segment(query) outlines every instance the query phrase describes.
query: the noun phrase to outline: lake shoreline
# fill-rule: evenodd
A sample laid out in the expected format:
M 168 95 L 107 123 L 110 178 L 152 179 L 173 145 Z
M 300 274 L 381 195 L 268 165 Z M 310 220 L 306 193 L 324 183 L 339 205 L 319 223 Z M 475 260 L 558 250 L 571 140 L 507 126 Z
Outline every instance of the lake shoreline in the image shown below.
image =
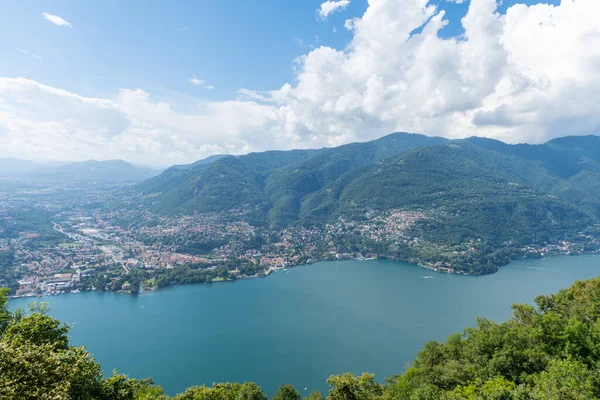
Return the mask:
M 158 291 L 175 286 L 185 286 L 193 284 L 210 285 L 216 283 L 230 283 L 235 281 L 269 277 L 272 273 L 282 271 L 294 269 L 303 266 L 323 262 L 350 261 L 368 261 L 383 260 L 409 264 L 441 274 L 447 275 L 447 274 L 473 277 L 478 276 L 483 276 L 496 274 L 501 268 L 512 263 L 526 260 L 551 259 L 558 257 L 573 257 L 589 255 L 599 255 L 600 251 L 592 251 L 588 252 L 563 254 L 552 254 L 542 257 L 528 257 L 524 256 L 510 261 L 498 267 L 495 271 L 478 274 L 471 274 L 460 271 L 450 271 L 446 268 L 440 269 L 430 265 L 426 265 L 413 259 L 409 260 L 404 260 L 391 257 L 381 256 L 368 258 L 362 257 L 356 257 L 345 259 L 334 259 L 312 260 L 306 262 L 279 268 L 270 268 L 266 271 L 260 274 L 249 276 L 242 275 L 234 279 L 223 278 L 204 283 L 200 282 L 170 284 L 163 287 L 142 287 L 138 293 L 128 293 L 122 290 L 114 291 L 107 290 L 101 291 L 90 289 L 85 289 L 77 288 L 61 293 L 57 293 L 50 295 L 40 295 L 34 296 L 30 295 L 20 296 L 9 296 L 9 300 L 26 298 L 39 299 L 64 295 L 67 294 L 76 294 L 84 292 L 113 293 L 121 294 L 129 296 L 136 296 L 145 291 L 151 292 Z

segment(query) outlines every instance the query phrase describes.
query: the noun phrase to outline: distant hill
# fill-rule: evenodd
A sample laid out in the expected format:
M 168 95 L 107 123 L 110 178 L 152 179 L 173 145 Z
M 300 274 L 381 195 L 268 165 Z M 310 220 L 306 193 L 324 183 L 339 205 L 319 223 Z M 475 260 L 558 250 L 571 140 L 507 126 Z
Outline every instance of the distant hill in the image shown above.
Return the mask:
M 12 177 L 23 176 L 40 167 L 40 164 L 34 161 L 30 160 L 26 160 L 14 158 L 0 158 L 0 177 Z
M 57 181 L 95 181 L 118 182 L 139 182 L 156 175 L 159 171 L 152 168 L 136 166 L 122 160 L 113 160 L 103 161 L 89 160 L 87 161 L 70 163 L 56 167 L 52 167 L 34 171 L 30 176 Z
M 0 177 L 5 178 L 27 179 L 34 180 L 46 180 L 52 182 L 70 182 L 93 181 L 118 182 L 140 182 L 158 174 L 160 170 L 147 167 L 137 166 L 121 160 L 114 160 L 102 161 L 90 160 L 81 162 L 77 162 L 56 164 L 49 164 L 26 160 L 10 158 L 0 158 Z

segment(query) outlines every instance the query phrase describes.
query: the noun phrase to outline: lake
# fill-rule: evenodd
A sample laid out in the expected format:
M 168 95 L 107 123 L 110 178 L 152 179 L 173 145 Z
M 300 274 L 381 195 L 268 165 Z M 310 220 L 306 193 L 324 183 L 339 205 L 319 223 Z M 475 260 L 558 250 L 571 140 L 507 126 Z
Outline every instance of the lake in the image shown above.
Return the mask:
M 114 369 L 134 377 L 151 377 L 170 394 L 181 392 L 188 386 L 227 381 L 255 381 L 271 396 L 282 383 L 292 383 L 304 395 L 314 389 L 327 390 L 326 378 L 332 373 L 372 371 L 378 380 L 402 371 L 426 341 L 441 340 L 473 323 L 477 315 L 501 322 L 511 316 L 511 303 L 532 301 L 536 295 L 552 293 L 569 286 L 575 281 L 600 275 L 600 255 L 516 261 L 492 275 L 474 277 L 440 274 L 409 264 L 384 260 L 321 262 L 275 273 L 269 277 L 208 285 L 179 286 L 135 296 L 89 292 L 44 298 L 51 306 L 50 314 L 63 321 L 75 324 L 70 333 L 72 345 L 87 345 L 108 374 Z M 24 307 L 31 299 L 11 300 L 11 307 Z

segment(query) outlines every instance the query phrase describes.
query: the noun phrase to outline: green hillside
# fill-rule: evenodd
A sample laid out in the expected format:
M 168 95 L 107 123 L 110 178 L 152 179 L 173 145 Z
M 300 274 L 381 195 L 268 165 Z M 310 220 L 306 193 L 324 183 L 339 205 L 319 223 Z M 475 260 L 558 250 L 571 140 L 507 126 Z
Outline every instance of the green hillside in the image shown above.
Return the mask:
M 540 164 L 476 146 L 467 141 L 456 141 L 446 144 L 415 149 L 366 167 L 355 170 L 305 199 L 301 209 L 301 221 L 307 223 L 322 222 L 343 215 L 358 218 L 370 209 L 411 209 L 434 212 L 444 220 L 443 224 L 438 223 L 428 233 L 428 237 L 455 244 L 468 239 L 482 239 L 489 243 L 498 244 L 510 240 L 526 244 L 538 240 L 555 240 L 570 232 L 591 224 L 595 216 L 572 204 L 566 199 L 551 195 L 547 188 L 566 187 L 567 183 Z
M 361 212 L 370 208 L 381 209 L 406 207 L 423 209 L 449 207 L 465 214 L 485 202 L 491 214 L 504 219 L 520 209 L 525 212 L 534 203 L 554 209 L 560 219 L 575 217 L 582 222 L 600 216 L 600 202 L 596 195 L 600 189 L 600 138 L 593 136 L 556 139 L 543 145 L 508 145 L 495 140 L 478 138 L 449 142 L 445 139 L 413 134 L 395 133 L 374 141 L 312 151 L 265 152 L 233 157 L 223 157 L 209 163 L 199 162 L 190 166 L 175 166 L 137 186 L 142 195 L 141 200 L 155 211 L 167 214 L 214 211 L 226 211 L 233 208 L 248 208 L 254 210 L 263 222 L 275 227 L 287 226 L 296 223 L 321 223 L 344 214 Z M 526 222 L 534 222 L 542 216 L 533 216 Z M 553 229 L 562 230 L 559 219 Z M 518 221 L 513 224 L 508 218 L 514 229 L 520 229 Z M 494 214 L 493 209 L 499 209 L 500 214 Z M 507 231 L 503 237 L 513 235 Z M 536 223 L 530 228 L 539 229 Z
M 276 171 L 268 178 L 265 188 L 265 193 L 273 206 L 269 211 L 269 222 L 275 226 L 288 225 L 298 220 L 302 200 L 308 195 L 322 188 L 345 174 L 358 168 L 392 156 L 413 148 L 448 142 L 443 138 L 404 133 L 393 133 L 380 139 L 364 143 L 354 143 L 334 148 L 324 149 L 306 159 Z
M 577 282 L 570 288 L 553 295 L 536 297 L 536 307 L 524 304 L 514 305 L 512 318 L 502 324 L 479 318 L 475 325 L 449 337 L 445 343 L 428 342 L 401 374 L 386 378 L 384 384 L 377 382 L 372 374 L 364 373 L 358 377 L 351 374 L 333 375 L 326 380 L 330 388 L 325 398 L 320 392 L 314 392 L 304 399 L 353 400 L 592 400 L 600 398 L 600 278 Z M 54 399 L 63 400 L 171 400 L 151 379 L 138 380 L 117 374 L 104 379 L 100 365 L 83 349 L 69 345 L 68 327 L 46 315 L 44 305 L 36 305 L 27 312 L 19 311 L 12 313 L 7 310 L 6 289 L 0 292 L 0 398 L 10 400 Z M 217 384 L 191 387 L 173 398 L 177 400 L 268 400 L 267 394 L 253 382 Z M 272 400 L 301 400 L 299 392 L 292 385 L 282 385 Z
M 138 186 L 140 202 L 159 214 L 173 215 L 197 212 L 214 212 L 245 217 L 250 224 L 274 230 L 296 226 L 325 229 L 333 224 L 340 233 L 331 242 L 342 251 L 367 253 L 414 262 L 432 268 L 437 266 L 471 274 L 491 273 L 514 258 L 526 255 L 528 246 L 536 246 L 538 257 L 545 245 L 555 246 L 565 242 L 578 253 L 593 250 L 590 246 L 597 239 L 600 217 L 600 138 L 595 136 L 558 138 L 541 145 L 509 145 L 496 140 L 477 138 L 449 141 L 445 139 L 405 133 L 395 133 L 374 141 L 318 150 L 277 151 L 225 157 L 188 168 L 172 168 Z M 413 212 L 414 223 L 393 222 L 404 231 L 397 230 L 382 236 L 373 217 L 390 218 L 390 212 Z M 369 220 L 371 225 L 359 229 L 356 225 Z
M 406 133 L 395 133 L 374 141 L 318 150 L 274 151 L 237 156 L 224 157 L 210 163 L 188 168 L 172 167 L 156 177 L 141 183 L 136 189 L 142 193 L 141 201 L 160 213 L 171 214 L 193 212 L 224 211 L 234 208 L 247 208 L 253 210 L 254 215 L 259 215 L 259 220 L 274 226 L 285 226 L 297 221 L 301 202 L 305 196 L 321 188 L 344 174 L 357 168 L 412 148 L 446 142 L 446 139 Z

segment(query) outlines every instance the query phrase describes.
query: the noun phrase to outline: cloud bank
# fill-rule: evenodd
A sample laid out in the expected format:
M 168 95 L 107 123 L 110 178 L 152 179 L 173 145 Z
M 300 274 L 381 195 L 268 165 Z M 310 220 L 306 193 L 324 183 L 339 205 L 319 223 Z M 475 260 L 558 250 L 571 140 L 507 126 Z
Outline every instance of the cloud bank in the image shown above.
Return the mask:
M 600 27 L 595 18 L 600 14 L 600 2 L 596 0 L 563 0 L 559 6 L 516 4 L 500 15 L 495 0 L 471 0 L 468 12 L 461 22 L 465 31 L 461 37 L 441 39 L 437 33 L 447 24 L 444 13 L 424 0 L 370 0 L 365 14 L 346 24 L 352 29 L 353 39 L 344 50 L 323 46 L 309 52 L 297 60 L 295 81 L 268 92 L 240 90 L 238 99 L 221 102 L 197 102 L 193 112 L 180 112 L 177 105 L 154 100 L 150 94 L 140 89 L 121 89 L 110 99 L 87 98 L 22 78 L 0 78 L 0 156 L 83 159 L 121 157 L 132 161 L 162 164 L 191 161 L 216 153 L 241 153 L 271 149 L 330 146 L 372 139 L 394 131 L 408 131 L 457 138 L 475 135 L 491 137 L 510 142 L 542 142 L 557 136 L 598 133 L 600 122 Z M 419 34 L 410 35 L 417 27 L 423 27 Z

